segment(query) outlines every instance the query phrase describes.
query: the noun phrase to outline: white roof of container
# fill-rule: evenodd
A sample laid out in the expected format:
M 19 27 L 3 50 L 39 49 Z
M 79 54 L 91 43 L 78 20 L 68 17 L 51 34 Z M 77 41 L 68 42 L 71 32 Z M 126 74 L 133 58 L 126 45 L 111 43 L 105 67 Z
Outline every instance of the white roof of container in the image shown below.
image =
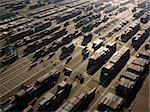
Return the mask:
M 133 23 L 128 27 L 132 28 L 135 27 L 138 23 L 139 22 L 135 22 Z
M 106 53 L 104 52 L 109 50 L 109 49 L 105 47 L 101 46 L 103 47 L 101 47 L 97 50 L 95 51 L 91 57 L 92 59 L 96 60 L 101 54 Z
M 54 97 L 54 94 L 50 92 L 48 92 L 48 95 L 47 93 L 39 103 L 39 105 L 43 105 L 44 104 L 49 100 Z
M 97 39 L 92 43 L 97 45 L 103 42 L 103 40 L 101 39 Z
M 124 1 L 119 1 L 120 3 L 124 3 L 130 1 L 128 0 L 122 0 Z
M 136 80 L 139 76 L 140 75 L 137 75 L 131 72 L 127 71 L 121 76 L 126 77 L 132 80 Z
M 129 68 L 136 71 L 141 72 L 145 69 L 144 68 L 138 65 L 132 64 L 131 64 L 127 67 Z
M 146 31 L 142 30 L 140 31 L 136 34 L 135 34 L 134 38 L 135 36 L 134 40 L 139 40 L 137 39 L 142 38 L 141 35 Z
M 138 58 L 134 60 L 133 61 L 132 63 L 143 67 L 145 65 L 149 63 L 149 61 L 145 59 L 141 58 Z
M 26 93 L 26 90 L 22 89 L 20 90 L 15 94 L 20 97 Z
M 120 82 L 119 80 L 119 85 L 120 85 L 127 88 L 132 88 L 135 84 L 135 82 L 125 78 L 121 77 Z
M 109 62 L 105 64 L 104 67 L 104 68 L 111 69 L 114 65 L 114 63 Z
M 63 81 L 59 83 L 58 86 L 60 87 L 64 87 L 69 83 L 67 81 Z
M 114 55 L 110 58 L 109 62 L 115 63 L 120 59 L 121 55 L 123 55 L 126 51 L 127 53 L 127 51 L 129 48 L 125 46 L 123 48 L 113 54 Z M 108 63 L 107 61 L 106 65 Z
M 116 44 L 115 42 L 109 42 L 105 45 L 108 46 L 106 45 L 111 46 L 112 46 Z

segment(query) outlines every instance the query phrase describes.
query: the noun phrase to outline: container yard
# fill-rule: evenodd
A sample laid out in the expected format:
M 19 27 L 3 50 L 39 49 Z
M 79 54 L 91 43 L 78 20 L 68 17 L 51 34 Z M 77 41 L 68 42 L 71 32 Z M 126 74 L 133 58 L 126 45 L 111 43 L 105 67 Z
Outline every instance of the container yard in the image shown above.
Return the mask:
M 148 112 L 150 107 L 149 102 L 149 81 L 150 49 L 149 45 L 150 41 L 150 2 L 147 0 L 0 0 L 0 112 L 72 112 L 101 112 L 105 111 L 122 112 Z

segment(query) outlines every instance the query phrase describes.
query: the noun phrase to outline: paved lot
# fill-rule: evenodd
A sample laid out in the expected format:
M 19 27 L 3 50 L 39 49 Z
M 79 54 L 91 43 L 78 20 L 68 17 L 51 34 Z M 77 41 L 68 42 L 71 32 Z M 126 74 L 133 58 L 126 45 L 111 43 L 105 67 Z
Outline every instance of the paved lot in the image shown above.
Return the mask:
M 22 84 L 28 85 L 27 84 L 31 85 L 40 77 L 49 72 L 53 69 L 56 68 L 62 71 L 66 67 L 72 68 L 72 72 L 70 77 L 66 77 L 73 83 L 73 87 L 69 96 L 70 97 L 79 95 L 83 91 L 88 91 L 95 87 L 97 87 L 95 99 L 91 102 L 87 111 L 92 112 L 97 109 L 97 105 L 107 92 L 111 92 L 115 93 L 115 87 L 121 74 L 124 72 L 128 65 L 129 65 L 139 52 L 145 50 L 144 45 L 148 42 L 148 38 L 145 42 L 139 49 L 138 52 L 134 50 L 131 45 L 133 36 L 128 42 L 125 43 L 120 40 L 116 40 L 117 37 L 121 35 L 124 31 L 132 25 L 136 23 L 140 23 L 141 29 L 142 30 L 145 28 L 149 27 L 149 22 L 146 24 L 141 23 L 139 19 L 133 20 L 133 14 L 130 9 L 133 9 L 133 4 L 128 4 L 125 6 L 129 8 L 129 9 L 120 13 L 116 15 L 110 15 L 108 21 L 100 24 L 89 32 L 85 33 L 82 32 L 82 35 L 72 41 L 70 45 L 74 42 L 75 48 L 72 54 L 71 53 L 72 58 L 70 62 L 66 64 L 66 59 L 61 61 L 59 57 L 61 53 L 61 47 L 56 51 L 54 56 L 50 59 L 48 59 L 49 55 L 47 55 L 37 61 L 37 65 L 30 70 L 29 69 L 32 64 L 34 52 L 24 57 L 23 56 L 24 50 L 27 45 L 22 46 L 17 49 L 19 55 L 19 59 L 10 65 L 6 65 L 5 67 L 1 68 L 0 83 L 0 102 L 3 102 L 15 93 Z M 114 42 L 117 43 L 117 50 L 119 50 L 125 46 L 129 47 L 131 51 L 131 57 L 126 65 L 109 85 L 108 87 L 104 87 L 99 84 L 99 80 L 101 69 L 100 69 L 92 76 L 87 73 L 86 68 L 88 64 L 88 60 L 93 53 L 94 52 L 89 50 L 90 54 L 86 60 L 82 61 L 82 50 L 85 46 L 81 45 L 83 40 L 84 36 L 92 33 L 93 37 L 91 43 L 98 38 L 104 39 L 104 45 L 110 42 L 110 43 Z M 46 13 L 49 7 L 53 7 L 54 4 L 50 4 L 43 7 L 32 10 L 27 9 L 21 9 L 20 15 L 29 18 L 33 18 L 32 23 L 40 21 L 45 21 L 46 18 L 51 18 L 57 16 L 63 15 L 67 12 L 72 12 L 77 9 L 82 7 L 84 5 L 89 5 L 93 3 L 97 2 L 97 0 L 93 1 L 89 0 L 83 0 L 73 1 L 73 3 L 62 5 L 59 8 L 59 2 L 53 10 L 57 10 L 59 12 L 39 19 L 33 17 L 41 11 L 46 10 L 42 12 Z M 149 96 L 144 92 L 145 88 L 149 88 L 147 78 L 142 88 L 137 97 L 131 106 L 133 108 L 132 112 L 137 112 L 137 110 L 143 111 L 148 110 L 149 106 L 147 105 L 140 107 L 138 102 L 142 99 L 146 103 L 145 99 Z M 68 32 L 67 35 L 75 32 L 75 22 L 73 21 L 77 16 L 65 21 L 58 24 L 56 20 L 51 20 L 52 24 L 50 28 L 54 26 L 59 25 L 60 27 L 59 31 L 64 28 L 64 23 L 69 21 L 69 25 L 66 28 Z M 118 27 L 124 20 L 129 22 L 121 28 L 118 32 L 116 32 L 109 37 L 108 34 Z M 84 76 L 85 80 L 83 84 L 80 84 L 79 81 L 74 81 L 74 77 L 80 73 Z M 101 13 L 101 17 L 93 22 L 100 20 L 106 16 L 107 16 L 113 12 L 115 13 L 115 11 L 110 12 L 106 15 L 103 10 L 99 13 Z M 34 111 L 36 111 L 39 102 L 43 96 L 43 94 L 38 100 L 34 106 Z M 58 83 L 62 81 L 65 77 L 62 73 L 59 79 Z M 56 93 L 57 85 L 49 91 Z M 4 44 L 5 42 L 4 40 L 0 40 L 0 43 Z M 58 41 L 61 40 L 64 36 L 56 40 Z M 32 12 L 36 13 L 32 15 L 28 14 Z M 89 12 L 82 12 L 81 15 L 82 15 Z M 118 2 L 112 5 L 118 5 Z M 67 3 L 72 1 L 66 0 Z M 137 11 L 143 10 L 138 8 Z M 40 64 L 41 59 L 44 61 Z M 73 4 L 71 8 L 68 6 Z M 0 57 L 1 61 L 4 57 Z M 80 31 L 83 29 L 81 28 L 78 30 Z M 48 93 L 45 91 L 44 95 Z M 33 4 L 36 2 L 33 0 Z M 40 49 L 44 48 L 44 46 L 41 48 Z M 93 13 L 90 15 L 94 15 Z M 21 26 L 25 26 L 25 24 Z M 18 26 L 14 28 L 18 28 Z M 35 42 L 31 42 L 31 44 Z M 8 30 L 11 31 L 12 29 Z M 127 109 L 124 110 L 127 111 Z M 88 24 L 90 23 L 85 23 Z M 96 33 L 97 30 L 97 35 Z

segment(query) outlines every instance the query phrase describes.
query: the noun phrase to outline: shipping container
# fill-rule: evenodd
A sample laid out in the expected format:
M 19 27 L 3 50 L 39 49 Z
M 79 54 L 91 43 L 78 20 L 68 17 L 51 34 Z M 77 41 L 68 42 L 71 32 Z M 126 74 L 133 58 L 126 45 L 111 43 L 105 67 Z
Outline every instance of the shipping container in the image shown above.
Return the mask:
M 70 76 L 71 72 L 72 74 L 72 69 L 67 67 L 65 67 L 63 71 L 65 76 Z
M 30 35 L 33 34 L 33 29 L 31 28 L 26 29 L 24 30 L 11 35 L 9 40 L 11 43 L 24 38 L 25 37 Z
M 145 24 L 148 22 L 149 19 L 150 21 L 149 17 L 150 19 L 150 16 L 149 15 L 145 15 L 145 14 L 141 17 L 140 21 Z
M 114 111 L 123 112 L 123 107 L 124 99 L 123 98 L 116 95 L 110 92 L 108 92 L 100 102 L 98 105 L 98 110 L 101 111 Z
M 134 35 L 136 36 L 132 38 L 132 44 L 130 44 L 134 47 L 132 48 L 135 48 L 135 50 L 138 50 L 140 47 L 145 41 L 149 36 L 150 34 L 149 35 L 150 28 L 148 28 L 144 30 L 139 33 L 140 34 Z
M 57 92 L 54 94 L 50 92 L 48 96 L 45 95 L 41 102 L 40 103 L 40 107 L 39 105 L 38 111 L 54 111 L 59 108 L 59 106 L 63 101 L 65 99 L 69 96 L 72 86 L 72 84 L 67 83 L 67 84 L 64 88 L 60 89 L 58 88 Z
M 82 40 L 82 45 L 84 46 L 88 44 L 92 39 L 93 35 L 92 33 L 88 34 L 90 35 L 84 36 L 83 42 Z
M 68 47 L 68 45 L 64 46 L 61 50 L 62 51 L 59 58 L 61 60 L 63 60 L 72 54 L 75 48 L 75 45 L 73 44 L 69 45 Z
M 29 112 L 33 111 L 33 106 L 37 100 L 37 98 L 34 99 L 28 103 L 28 105 L 25 109 L 24 108 L 22 112 Z
M 46 36 L 32 43 L 27 45 L 27 46 L 24 50 L 24 54 L 27 55 L 37 50 L 37 49 L 41 49 L 40 48 L 53 42 L 58 39 L 67 34 L 67 33 L 66 29 L 63 29 L 51 35 Z
M 139 75 L 136 74 L 128 71 L 126 71 L 120 76 L 120 80 L 122 77 L 130 80 L 135 81 L 139 79 Z
M 133 37 L 131 36 L 133 36 L 138 32 L 140 28 L 140 24 L 138 24 L 134 23 L 134 25 L 129 27 L 129 29 L 125 31 L 126 32 L 122 34 L 121 37 L 121 41 L 126 42 L 131 38 Z
M 17 111 L 21 111 L 26 107 L 27 107 L 30 102 L 34 99 L 37 98 L 44 92 L 48 89 L 53 87 L 56 83 L 60 75 L 60 71 L 58 70 L 52 70 L 51 72 L 44 75 L 38 79 L 36 81 L 33 85 L 29 87 L 25 87 L 23 86 L 19 92 L 15 94 L 12 100 L 7 107 L 3 109 L 6 110 L 3 112 Z M 23 101 L 23 103 L 19 103 L 21 102 Z
M 136 56 L 142 58 L 143 58 L 147 60 L 149 60 L 150 58 L 150 51 L 148 50 L 149 51 L 144 51 L 138 52 L 140 53 Z
M 112 79 L 115 78 L 120 71 L 126 64 L 130 57 L 130 49 L 128 47 L 124 47 L 115 53 L 113 55 L 110 59 L 104 66 L 101 71 L 100 79 L 100 83 L 104 86 L 108 86 Z
M 134 60 L 133 61 L 132 63 L 136 65 L 138 65 L 144 68 L 144 72 L 142 73 L 148 73 L 149 71 L 149 60 L 147 60 L 142 58 L 138 58 Z
M 39 108 L 40 108 L 45 105 L 45 103 L 52 99 L 53 97 L 54 99 L 55 94 L 54 94 L 50 92 L 47 92 L 49 93 L 45 95 L 39 103 Z
M 67 20 L 71 18 L 75 17 L 80 14 L 83 13 L 79 10 L 75 10 L 75 11 L 70 14 L 69 12 L 69 14 L 57 17 L 57 22 L 59 23 Z
M 60 107 L 55 111 L 57 112 L 70 112 L 85 111 L 83 110 L 87 109 L 88 106 L 94 98 L 95 96 L 95 94 L 96 88 L 93 88 L 93 89 L 85 93 L 86 92 L 83 92 L 79 95 L 75 97 L 73 97 L 68 100 Z
M 123 77 L 121 77 L 117 86 L 116 87 L 116 94 L 122 97 L 127 100 L 128 100 L 128 99 L 133 97 L 136 91 L 135 90 L 135 89 L 137 85 L 136 86 L 136 81 L 134 81 L 127 79 Z
M 91 75 L 95 73 L 99 68 L 101 68 L 102 65 L 107 62 L 108 59 L 115 53 L 116 49 L 116 44 L 114 43 L 108 43 L 105 48 L 104 46 L 101 47 L 93 53 L 89 60 L 87 68 L 86 67 L 87 73 L 89 73 Z
M 138 65 L 132 64 L 131 64 L 127 67 L 127 71 L 134 73 L 140 76 L 141 78 L 141 75 L 145 75 L 143 74 L 144 68 Z
M 34 27 L 35 32 L 38 32 L 45 29 L 50 27 L 51 26 L 51 22 L 49 21 L 42 23 Z
M 97 40 L 93 41 L 93 46 L 92 47 L 94 50 L 95 51 L 100 48 L 103 44 L 103 41 L 105 40 L 99 39 L 95 39 Z
M 144 16 L 144 11 L 142 9 L 141 11 L 134 13 L 133 17 L 136 19 L 139 19 L 143 14 Z
M 6 57 L 0 62 L 1 66 L 5 66 L 6 65 L 11 64 L 18 59 L 18 54 L 14 54 L 16 55 L 11 55 L 7 57 Z

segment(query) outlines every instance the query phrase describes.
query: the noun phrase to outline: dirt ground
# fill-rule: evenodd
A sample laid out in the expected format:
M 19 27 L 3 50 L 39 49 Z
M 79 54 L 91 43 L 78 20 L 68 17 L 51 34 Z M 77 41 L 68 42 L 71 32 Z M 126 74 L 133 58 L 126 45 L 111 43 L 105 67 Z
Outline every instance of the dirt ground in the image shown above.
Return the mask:
M 149 83 L 150 77 L 148 76 L 145 80 L 142 87 L 137 95 L 137 96 L 131 106 L 132 108 L 131 112 L 132 111 L 133 112 L 149 112 L 150 111 L 149 108 L 150 104 L 149 103 Z

